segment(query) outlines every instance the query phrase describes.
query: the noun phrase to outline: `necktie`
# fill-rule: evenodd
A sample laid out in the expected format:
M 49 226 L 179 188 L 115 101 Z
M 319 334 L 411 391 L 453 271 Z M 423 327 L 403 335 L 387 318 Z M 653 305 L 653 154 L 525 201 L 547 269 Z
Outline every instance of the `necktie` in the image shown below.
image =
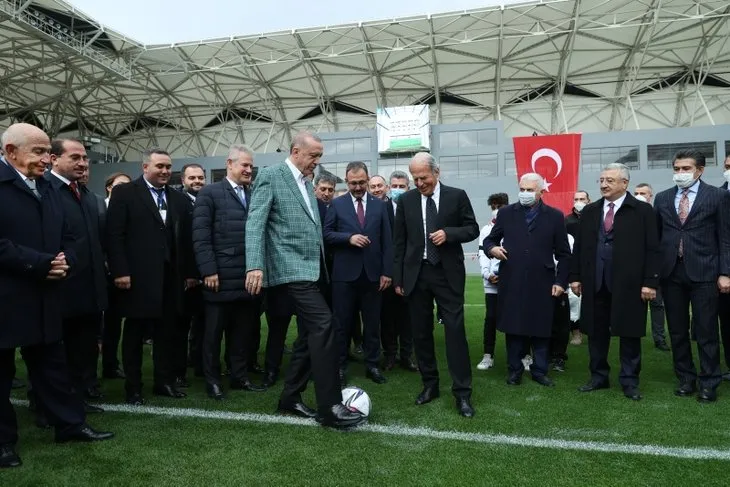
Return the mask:
M 39 199 L 41 199 L 41 195 L 37 189 L 35 180 L 27 179 L 25 181 L 26 185 L 30 188 L 34 195 Z
M 440 257 L 438 248 L 429 237 L 429 235 L 437 230 L 437 210 L 435 202 L 431 196 L 428 196 L 426 204 L 426 258 L 431 264 L 435 265 L 440 262 Z
M 237 186 L 235 189 L 236 192 L 244 208 L 244 210 L 247 206 L 246 198 L 244 188 L 241 186 Z
M 357 216 L 359 223 L 362 228 L 364 228 L 365 224 L 365 215 L 364 208 L 362 202 L 362 198 L 357 198 Z
M 79 201 L 81 200 L 81 197 L 77 182 L 73 181 L 74 182 L 70 182 L 69 186 L 76 200 Z
M 612 231 L 614 220 L 614 209 L 615 205 L 612 201 L 609 204 L 609 209 L 604 218 L 604 229 L 605 233 L 609 233 Z
M 156 194 L 157 205 L 159 210 L 167 210 L 167 206 L 166 202 L 164 198 L 165 190 L 164 188 L 152 188 L 153 190 Z
M 685 188 L 682 193 L 679 204 L 679 209 L 678 216 L 682 225 L 684 225 L 689 213 L 689 198 L 688 196 L 689 188 Z M 678 257 L 683 257 L 683 241 L 680 237 L 678 252 Z

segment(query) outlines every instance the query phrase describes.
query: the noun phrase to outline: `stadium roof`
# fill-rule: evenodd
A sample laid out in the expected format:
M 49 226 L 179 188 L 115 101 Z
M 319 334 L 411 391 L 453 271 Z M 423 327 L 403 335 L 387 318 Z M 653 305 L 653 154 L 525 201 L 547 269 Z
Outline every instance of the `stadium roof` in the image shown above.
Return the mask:
M 138 160 L 140 150 L 152 145 L 165 147 L 175 155 L 220 155 L 230 143 L 243 142 L 262 152 L 286 147 L 293 133 L 301 129 L 328 132 L 373 129 L 377 107 L 429 103 L 435 124 L 503 120 L 507 134 L 585 132 L 730 123 L 730 4 L 725 0 L 559 0 L 515 4 L 424 16 L 161 45 L 144 45 L 102 25 L 61 0 L 0 0 L 0 128 L 16 121 L 29 121 L 45 128 L 49 133 L 99 137 L 103 145 L 127 160 Z

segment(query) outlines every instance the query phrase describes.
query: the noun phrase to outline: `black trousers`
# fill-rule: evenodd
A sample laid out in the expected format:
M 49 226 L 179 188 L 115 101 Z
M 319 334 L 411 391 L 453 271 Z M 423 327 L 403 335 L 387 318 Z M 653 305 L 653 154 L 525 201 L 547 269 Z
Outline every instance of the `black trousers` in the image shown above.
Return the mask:
M 206 309 L 205 330 L 203 344 L 203 371 L 207 383 L 211 385 L 220 385 L 221 372 L 220 359 L 223 334 L 226 333 L 227 354 L 230 361 L 231 380 L 243 380 L 247 378 L 247 370 L 249 347 L 248 341 L 251 335 L 251 329 L 259 320 L 259 300 L 244 300 L 227 303 L 206 302 Z
M 591 381 L 597 383 L 607 383 L 609 379 L 610 367 L 608 363 L 608 355 L 611 339 L 611 312 L 612 294 L 603 287 L 594 297 L 594 327 L 593 334 L 588 337 L 589 355 L 589 366 L 591 374 Z M 637 337 L 620 337 L 619 354 L 621 367 L 619 377 L 619 383 L 625 389 L 631 387 L 638 387 L 641 368 L 641 339 Z
M 293 282 L 285 285 L 286 290 L 294 305 L 298 320 L 298 336 L 294 344 L 290 363 L 286 373 L 281 398 L 282 403 L 301 402 L 301 393 L 305 390 L 311 375 L 314 381 L 315 391 L 318 408 L 323 413 L 342 400 L 338 374 L 338 356 L 332 320 L 332 313 L 316 282 Z
M 94 313 L 85 315 L 65 318 L 63 322 L 63 336 L 67 359 L 68 371 L 72 387 L 81 394 L 86 390 L 97 385 L 97 367 L 99 351 L 98 346 L 98 332 L 102 317 L 102 313 Z
M 399 354 L 401 360 L 410 359 L 413 352 L 413 341 L 410 316 L 407 303 L 403 297 L 396 294 L 392 287 L 387 289 L 382 293 L 381 304 L 380 330 L 381 342 L 384 356 L 388 359 L 394 359 Z
M 684 261 L 678 260 L 670 276 L 662 282 L 662 288 L 670 337 L 675 373 L 681 382 L 693 382 L 699 378 L 693 361 L 690 334 L 690 304 L 692 309 L 693 331 L 696 338 L 700 364 L 699 383 L 701 388 L 716 389 L 721 381 L 720 353 L 718 323 L 718 304 L 719 292 L 716 282 L 692 282 L 686 274 Z
M 510 375 L 516 374 L 521 375 L 525 369 L 522 360 L 529 352 L 532 347 L 532 356 L 533 362 L 530 368 L 530 372 L 533 377 L 541 377 L 547 375 L 548 371 L 548 362 L 550 342 L 550 338 L 524 336 L 520 335 L 506 334 L 505 338 L 507 351 L 508 371 Z
M 553 359 L 567 360 L 567 347 L 569 340 L 570 329 L 571 325 L 570 316 L 570 307 L 568 295 L 565 292 L 560 298 L 554 298 L 554 310 L 552 328 L 552 332 L 550 342 L 550 357 Z
M 68 372 L 65 347 L 61 341 L 55 343 L 21 347 L 21 354 L 27 367 L 29 380 L 33 385 L 33 392 L 46 413 L 49 423 L 55 427 L 56 431 L 63 432 L 79 428 L 86 421 L 81 395 L 73 391 Z M 10 402 L 10 393 L 15 371 L 15 349 L 0 349 L 0 397 L 4 398 L 0 400 L 0 444 L 17 444 L 17 421 L 14 409 Z
M 497 320 L 497 307 L 498 305 L 497 294 L 485 293 L 485 312 L 483 336 L 484 354 L 489 354 L 494 358 L 495 351 Z
M 651 320 L 652 337 L 655 344 L 657 344 L 666 342 L 665 331 L 665 311 L 664 302 L 662 298 L 661 290 L 657 288 L 657 293 L 656 298 L 649 303 Z
M 434 327 L 433 304 L 435 298 L 441 312 L 445 335 L 447 363 L 452 380 L 452 393 L 457 397 L 469 398 L 471 393 L 472 374 L 464 323 L 464 295 L 453 289 L 447 281 L 443 267 L 439 264 L 435 266 L 424 262 L 421 266 L 420 272 L 414 288 L 407 298 L 412 323 L 415 350 L 419 368 L 424 386 L 439 388 L 439 376 L 433 335 Z
M 260 317 L 252 323 L 248 331 L 247 342 L 247 366 L 253 366 L 258 364 L 258 355 L 261 343 L 261 331 L 260 308 L 260 302 L 256 301 L 258 317 Z
M 380 351 L 380 329 L 381 295 L 378 289 L 380 282 L 370 282 L 364 270 L 357 280 L 349 282 L 333 282 L 333 306 L 336 319 L 336 326 L 339 348 L 340 368 L 347 369 L 349 344 L 354 326 L 353 318 L 356 314 L 362 316 L 362 341 L 365 366 L 369 368 L 378 367 Z
M 109 304 L 108 309 L 104 312 L 103 317 L 102 346 L 102 371 L 109 374 L 119 369 L 120 365 L 118 357 L 118 352 L 122 331 L 122 317 L 119 311 L 118 296 L 118 290 L 112 285 L 108 287 Z
M 193 367 L 196 373 L 202 372 L 202 358 L 203 338 L 205 330 L 205 305 L 202 294 L 203 286 L 199 285 L 185 292 L 185 312 L 181 319 L 180 334 L 178 337 L 182 345 L 182 351 L 176 356 L 175 375 L 178 377 L 185 377 L 187 366 Z
M 266 290 L 266 317 L 268 328 L 265 357 L 265 369 L 267 373 L 279 374 L 283 358 L 286 337 L 291 320 L 295 313 L 294 304 L 288 293 L 287 285 L 273 287 Z
M 718 300 L 718 311 L 724 356 L 726 366 L 730 367 L 730 294 L 720 294 Z

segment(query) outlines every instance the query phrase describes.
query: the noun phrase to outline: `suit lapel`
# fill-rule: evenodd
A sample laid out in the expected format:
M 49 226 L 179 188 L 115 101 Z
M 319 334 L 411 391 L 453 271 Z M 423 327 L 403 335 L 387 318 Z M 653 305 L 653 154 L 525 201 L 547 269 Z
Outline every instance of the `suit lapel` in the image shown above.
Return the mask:
M 688 223 L 699 210 L 701 209 L 704 202 L 708 196 L 708 193 L 706 189 L 706 184 L 700 180 L 697 190 L 696 196 L 689 213 L 685 221 L 684 225 L 687 225 Z
M 287 163 L 285 162 L 282 166 L 280 172 L 285 183 L 293 194 L 295 199 L 297 200 L 304 210 L 307 215 L 316 223 L 316 219 L 310 212 L 299 188 L 298 184 Z M 316 205 L 316 200 L 314 204 Z M 312 209 L 316 208 L 316 206 Z
M 144 179 L 140 176 L 135 182 L 137 193 L 143 204 L 150 211 L 151 211 L 155 219 L 160 223 L 164 224 L 158 208 L 153 199 L 151 192 Z M 168 195 L 165 196 L 168 201 L 168 218 L 170 207 Z
M 239 205 L 245 209 L 241 200 L 237 194 L 233 187 L 228 180 L 224 180 L 220 182 L 223 185 L 224 189 Z M 244 190 L 245 197 L 247 202 L 249 201 L 249 191 Z

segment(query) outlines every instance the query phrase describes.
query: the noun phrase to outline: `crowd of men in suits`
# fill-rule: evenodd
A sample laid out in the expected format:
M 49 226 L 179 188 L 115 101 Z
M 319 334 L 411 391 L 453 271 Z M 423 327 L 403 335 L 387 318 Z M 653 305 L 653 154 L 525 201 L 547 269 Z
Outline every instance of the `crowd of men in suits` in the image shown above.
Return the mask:
M 254 153 L 244 145 L 230 146 L 224 179 L 207 185 L 203 168 L 195 163 L 182 168 L 183 191 L 170 187 L 173 163 L 169 153 L 159 149 L 144 151 L 139 179 L 118 172 L 107 178 L 105 200 L 86 189 L 90 165 L 83 145 L 75 140 L 50 140 L 39 128 L 17 123 L 3 133 L 0 190 L 4 203 L 0 208 L 0 290 L 7 303 L 0 321 L 0 379 L 6 399 L 0 405 L 0 467 L 21 465 L 15 449 L 17 425 L 9 396 L 15 373 L 15 349 L 19 347 L 28 370 L 29 392 L 39 423 L 56 427 L 56 441 L 95 441 L 113 436 L 88 427 L 84 414 L 102 411 L 90 402 L 100 398 L 97 375 L 99 325 L 102 321 L 102 377 L 125 380 L 126 403 L 137 407 L 145 403 L 142 367 L 144 343 L 152 342 L 152 393 L 178 399 L 186 397 L 188 367 L 204 379 L 208 396 L 219 401 L 227 396 L 222 378 L 228 376 L 230 389 L 261 392 L 278 382 L 289 321 L 296 315 L 298 330 L 277 411 L 311 419 L 333 428 L 355 428 L 367 419 L 341 403 L 341 390 L 347 383 L 349 345 L 360 328 L 365 376 L 380 385 L 395 366 L 419 373 L 424 386 L 414 402 L 423 406 L 441 395 L 434 341 L 434 300 L 445 335 L 446 358 L 457 412 L 472 418 L 472 372 L 464 321 L 465 266 L 462 245 L 481 235 L 466 191 L 442 184 L 438 164 L 428 152 L 414 155 L 406 172 L 396 171 L 388 178 L 370 174 L 364 162 L 349 163 L 344 174 L 347 192 L 335 198 L 337 180 L 326 172 L 314 177 L 324 150 L 320 139 L 308 132 L 295 135 L 286 161 L 260 170 L 253 185 Z M 542 202 L 545 181 L 535 173 L 520 178 L 518 202 L 509 206 L 506 194 L 490 197 L 494 220 L 479 238 L 487 304 L 484 335 L 485 357 L 477 369 L 491 368 L 496 328 L 506 334 L 509 385 L 519 385 L 526 367 L 539 385 L 550 386 L 549 361 L 564 361 L 569 331 L 567 289 L 581 298 L 580 331 L 588 335 L 591 378 L 581 392 L 609 387 L 607 354 L 611 336 L 620 336 L 621 382 L 626 397 L 639 400 L 640 339 L 645 333 L 647 303 L 658 300 L 657 290 L 662 289 L 680 395 L 694 395 L 699 384 L 699 400 L 714 401 L 720 378 L 718 310 L 730 308 L 730 192 L 701 182 L 706 160 L 700 152 L 677 153 L 674 163 L 674 187 L 658 194 L 653 207 L 628 193 L 629 170 L 621 164 L 611 164 L 600 174 L 601 199 L 593 203 L 576 194 L 575 212 L 566 221 L 560 212 Z M 263 313 L 268 322 L 264 369 L 258 363 Z M 692 335 L 698 342 L 700 371 L 695 371 L 690 344 L 690 305 L 692 309 Z M 301 394 L 313 379 L 317 408 L 304 404 Z M 723 317 L 723 339 L 730 339 L 730 316 Z M 226 372 L 219 364 L 224 335 Z M 261 385 L 251 381 L 251 373 L 264 374 Z M 663 325 L 654 343 L 664 346 Z M 121 366 L 116 354 L 121 340 Z

